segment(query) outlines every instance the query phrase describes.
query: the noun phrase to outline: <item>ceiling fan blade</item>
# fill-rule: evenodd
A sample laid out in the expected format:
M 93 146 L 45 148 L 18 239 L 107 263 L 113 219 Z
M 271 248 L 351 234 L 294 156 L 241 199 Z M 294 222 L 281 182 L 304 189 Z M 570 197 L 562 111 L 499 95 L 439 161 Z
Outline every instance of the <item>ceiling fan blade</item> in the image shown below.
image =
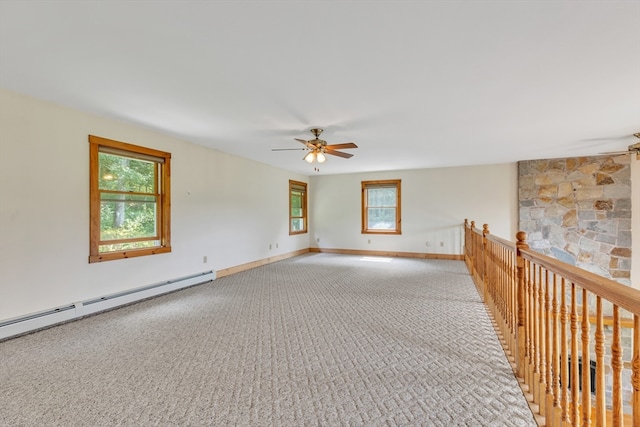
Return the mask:
M 305 145 L 308 145 L 308 141 L 301 139 L 297 138 L 293 138 L 297 141 Z
M 633 152 L 640 154 L 640 142 L 637 143 L 633 144 L 632 144 L 628 146 L 628 150 L 626 151 L 622 151 L 606 152 L 600 153 L 598 154 L 609 155 L 626 154 L 635 153 Z M 636 133 L 633 135 L 640 139 L 640 133 Z
M 309 150 L 306 148 L 278 148 L 270 150 L 273 151 L 296 151 L 305 150 L 303 151 Z
M 327 144 L 326 148 L 331 149 L 343 149 L 358 148 L 358 147 L 355 143 L 351 142 L 347 143 L 345 143 L 328 145 Z
M 353 154 L 347 153 L 342 152 L 329 149 L 326 149 L 325 154 L 335 155 L 336 156 L 345 158 L 349 158 L 353 156 Z
M 627 151 L 618 151 L 608 152 L 604 152 L 598 153 L 601 155 L 615 155 L 630 154 L 634 152 L 635 151 L 629 150 Z

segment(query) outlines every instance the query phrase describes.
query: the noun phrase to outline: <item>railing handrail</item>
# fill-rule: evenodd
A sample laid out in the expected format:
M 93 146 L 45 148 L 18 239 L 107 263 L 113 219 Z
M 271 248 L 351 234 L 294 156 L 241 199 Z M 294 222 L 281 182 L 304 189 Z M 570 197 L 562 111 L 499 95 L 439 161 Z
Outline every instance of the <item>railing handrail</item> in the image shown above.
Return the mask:
M 640 290 L 624 285 L 612 280 L 572 265 L 563 262 L 530 249 L 521 249 L 520 252 L 523 258 L 554 272 L 568 280 L 614 304 L 625 310 L 629 311 L 634 314 L 640 315 Z
M 507 248 L 515 251 L 516 249 L 516 243 L 500 237 L 493 235 L 489 234 L 486 236 L 488 240 L 499 244 Z
M 481 236 L 485 236 L 486 235 L 487 239 L 496 243 L 500 244 L 506 248 L 511 249 L 515 251 L 516 247 L 516 243 L 512 241 L 499 237 L 490 233 L 486 224 L 485 223 L 486 228 L 481 229 L 475 226 L 475 222 L 473 220 L 470 225 L 466 219 L 465 222 L 465 227 L 468 227 L 469 230 Z M 486 230 L 487 232 L 485 235 L 484 231 Z
M 480 235 L 484 234 L 483 233 L 483 230 L 477 227 L 473 226 L 474 227 L 470 227 L 471 231 L 472 231 Z

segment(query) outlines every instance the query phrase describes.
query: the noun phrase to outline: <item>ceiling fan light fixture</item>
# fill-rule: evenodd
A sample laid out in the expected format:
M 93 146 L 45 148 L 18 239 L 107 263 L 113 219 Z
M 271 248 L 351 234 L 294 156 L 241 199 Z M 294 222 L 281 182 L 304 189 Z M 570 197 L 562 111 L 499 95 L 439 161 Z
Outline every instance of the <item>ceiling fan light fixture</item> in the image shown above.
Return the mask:
M 322 163 L 325 162 L 326 158 L 324 154 L 322 152 L 318 152 L 316 156 L 318 163 Z
M 312 151 L 311 150 L 303 159 L 309 163 L 313 163 L 315 159 L 315 153 Z

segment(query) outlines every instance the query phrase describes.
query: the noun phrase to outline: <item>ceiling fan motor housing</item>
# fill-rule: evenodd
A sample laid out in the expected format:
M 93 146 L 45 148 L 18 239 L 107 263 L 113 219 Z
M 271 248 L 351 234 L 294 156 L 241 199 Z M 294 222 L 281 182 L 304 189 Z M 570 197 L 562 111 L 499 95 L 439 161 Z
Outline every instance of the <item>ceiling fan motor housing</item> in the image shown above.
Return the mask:
M 318 138 L 318 137 L 323 131 L 323 129 L 319 128 L 314 128 L 310 130 L 315 136 L 317 140 Z

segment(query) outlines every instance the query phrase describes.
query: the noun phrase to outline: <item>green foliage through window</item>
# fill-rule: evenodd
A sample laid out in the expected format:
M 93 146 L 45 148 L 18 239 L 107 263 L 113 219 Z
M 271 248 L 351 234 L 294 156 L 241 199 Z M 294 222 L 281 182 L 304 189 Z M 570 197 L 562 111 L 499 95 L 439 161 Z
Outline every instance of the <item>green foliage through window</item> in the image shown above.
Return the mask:
M 371 188 L 367 189 L 368 229 L 390 230 L 394 230 L 396 225 L 396 211 L 395 207 L 397 202 L 397 191 L 395 187 L 383 187 L 379 188 Z
M 151 161 L 135 159 L 118 155 L 103 153 L 99 153 L 100 173 L 99 178 L 100 202 L 100 240 L 104 243 L 111 240 L 136 239 L 144 237 L 155 237 L 157 233 L 157 182 L 156 163 Z M 129 242 L 125 245 L 102 245 L 105 251 L 154 246 L 154 240 L 143 242 Z

